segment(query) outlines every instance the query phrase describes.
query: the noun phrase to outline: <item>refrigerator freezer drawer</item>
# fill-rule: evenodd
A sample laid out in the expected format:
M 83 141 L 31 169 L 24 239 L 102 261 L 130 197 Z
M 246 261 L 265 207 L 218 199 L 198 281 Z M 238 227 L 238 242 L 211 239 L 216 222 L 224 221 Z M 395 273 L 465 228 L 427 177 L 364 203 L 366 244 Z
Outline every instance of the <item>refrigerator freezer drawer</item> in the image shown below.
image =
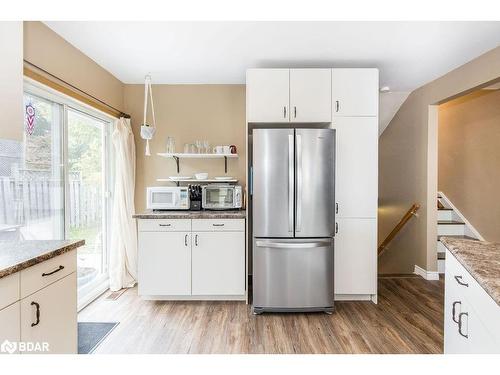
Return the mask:
M 324 238 L 320 239 L 254 239 L 253 266 L 253 303 L 255 311 L 278 310 L 288 311 L 313 310 L 327 310 L 333 308 L 334 292 L 334 277 L 333 273 L 334 257 L 333 239 Z

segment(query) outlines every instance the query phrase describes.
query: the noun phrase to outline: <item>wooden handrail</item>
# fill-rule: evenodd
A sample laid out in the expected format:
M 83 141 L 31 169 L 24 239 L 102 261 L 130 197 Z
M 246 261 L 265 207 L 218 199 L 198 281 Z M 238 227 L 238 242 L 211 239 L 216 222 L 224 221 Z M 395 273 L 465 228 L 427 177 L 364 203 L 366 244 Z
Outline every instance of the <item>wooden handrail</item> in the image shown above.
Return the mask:
M 421 206 L 417 204 L 413 204 L 411 208 L 407 211 L 400 221 L 389 234 L 381 244 L 378 248 L 378 255 L 380 256 L 382 252 L 386 249 L 388 245 L 394 238 L 397 234 L 405 225 L 410 219 L 412 216 L 416 216 L 416 213 L 420 207 Z

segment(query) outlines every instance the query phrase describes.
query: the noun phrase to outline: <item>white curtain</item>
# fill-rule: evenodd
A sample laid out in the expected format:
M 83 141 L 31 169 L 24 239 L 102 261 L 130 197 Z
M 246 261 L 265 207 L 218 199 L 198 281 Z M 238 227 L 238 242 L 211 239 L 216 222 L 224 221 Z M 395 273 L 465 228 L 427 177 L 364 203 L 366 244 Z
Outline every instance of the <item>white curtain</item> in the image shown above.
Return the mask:
M 109 272 L 110 284 L 110 289 L 114 291 L 135 286 L 137 279 L 137 240 L 136 223 L 132 216 L 135 212 L 134 200 L 135 182 L 135 143 L 129 119 L 121 118 L 115 121 L 112 137 L 115 153 L 115 182 L 113 206 Z

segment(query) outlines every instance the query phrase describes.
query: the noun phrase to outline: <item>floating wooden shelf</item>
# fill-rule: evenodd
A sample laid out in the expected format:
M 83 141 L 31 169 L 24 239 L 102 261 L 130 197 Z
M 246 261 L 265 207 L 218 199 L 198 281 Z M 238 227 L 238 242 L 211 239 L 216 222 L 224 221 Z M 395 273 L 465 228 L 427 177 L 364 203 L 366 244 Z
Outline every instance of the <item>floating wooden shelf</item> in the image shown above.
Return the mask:
M 180 170 L 179 165 L 179 160 L 184 158 L 187 159 L 191 158 L 192 159 L 217 159 L 224 158 L 225 164 L 225 173 L 227 173 L 227 158 L 238 158 L 238 154 L 213 154 L 191 153 L 157 153 L 157 155 L 163 157 L 168 158 L 172 158 L 175 160 L 177 168 L 177 174 Z

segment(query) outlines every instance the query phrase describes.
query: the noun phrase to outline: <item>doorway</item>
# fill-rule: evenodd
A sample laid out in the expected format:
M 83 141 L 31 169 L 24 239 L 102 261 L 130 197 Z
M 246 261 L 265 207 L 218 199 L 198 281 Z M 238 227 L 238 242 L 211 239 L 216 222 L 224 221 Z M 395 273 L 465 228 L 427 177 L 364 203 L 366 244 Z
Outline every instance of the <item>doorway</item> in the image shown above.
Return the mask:
M 79 311 L 109 288 L 108 271 L 108 250 L 110 239 L 111 194 L 112 180 L 112 148 L 110 137 L 113 119 L 104 114 L 37 83 L 26 80 L 24 90 L 25 128 L 22 142 L 11 146 L 17 149 L 8 167 L 9 172 L 3 171 L 2 187 L 7 184 L 9 189 L 3 189 L 0 210 L 0 239 L 29 240 L 84 239 L 86 244 L 78 249 L 77 259 L 78 305 Z

